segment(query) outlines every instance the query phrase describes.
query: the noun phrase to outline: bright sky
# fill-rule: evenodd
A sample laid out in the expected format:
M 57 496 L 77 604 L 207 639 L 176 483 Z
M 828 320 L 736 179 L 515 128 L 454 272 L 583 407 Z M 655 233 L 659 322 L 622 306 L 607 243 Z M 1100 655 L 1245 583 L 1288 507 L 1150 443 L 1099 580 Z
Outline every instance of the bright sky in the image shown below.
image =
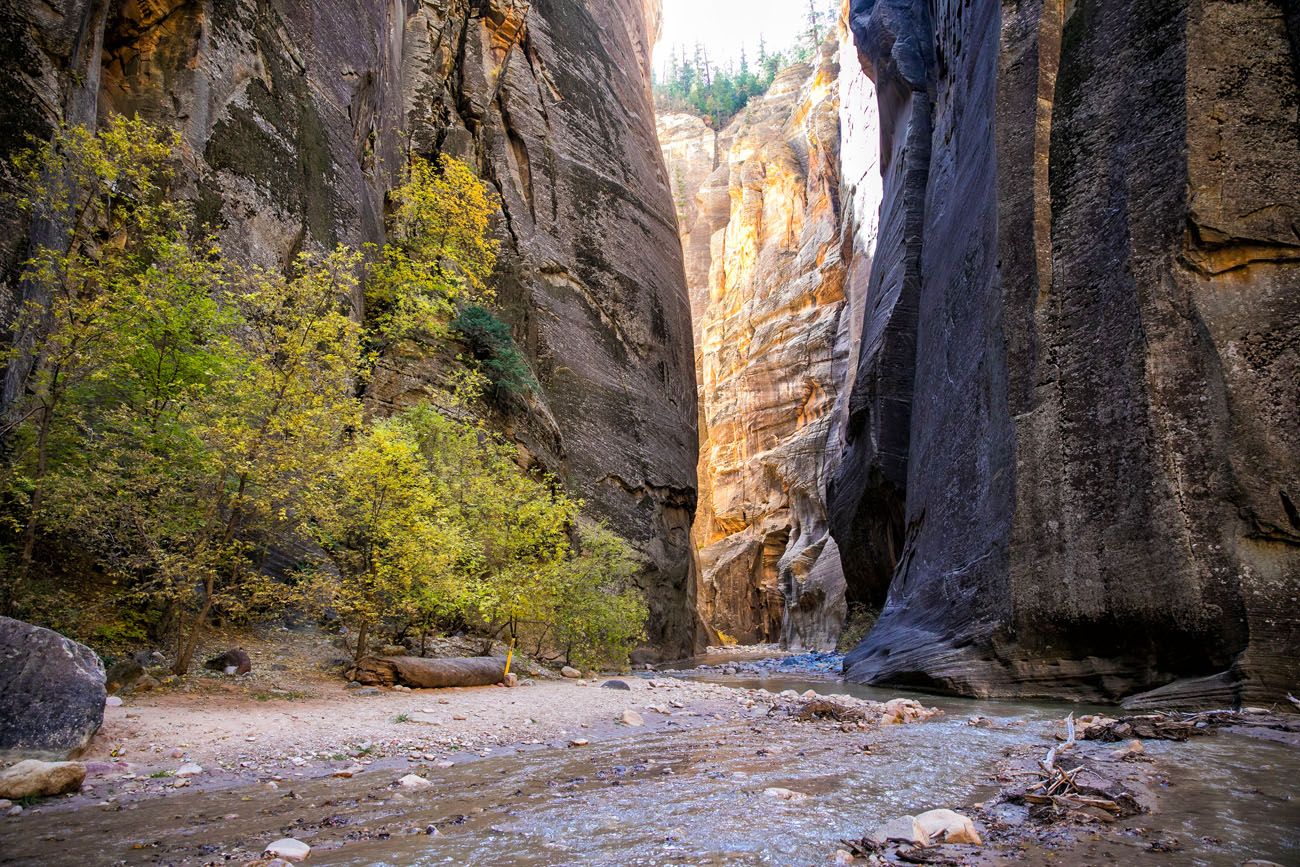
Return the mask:
M 708 49 L 710 61 L 723 65 L 738 59 L 743 45 L 751 61 L 757 56 L 760 36 L 765 37 L 769 50 L 782 50 L 794 44 L 806 26 L 807 0 L 663 0 L 663 17 L 662 34 L 655 53 L 655 68 L 662 71 L 668 67 L 672 46 L 685 46 L 689 55 L 697 41 Z

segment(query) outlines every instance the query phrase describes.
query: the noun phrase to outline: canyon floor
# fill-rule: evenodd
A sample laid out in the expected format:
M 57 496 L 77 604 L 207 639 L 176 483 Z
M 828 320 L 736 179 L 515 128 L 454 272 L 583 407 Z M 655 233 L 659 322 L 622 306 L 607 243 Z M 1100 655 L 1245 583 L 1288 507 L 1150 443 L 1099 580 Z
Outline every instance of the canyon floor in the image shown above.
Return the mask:
M 296 656 L 269 644 L 254 648 L 255 674 L 241 678 L 205 675 L 188 678 L 185 685 L 136 695 L 107 710 L 105 724 L 85 758 L 91 770 L 83 793 L 30 805 L 19 815 L 0 818 L 0 864 L 220 864 L 256 862 L 267 843 L 288 836 L 310 844 L 312 864 L 725 865 L 809 865 L 845 862 L 844 850 L 889 818 L 947 807 L 976 818 L 984 846 L 937 846 L 916 857 L 939 864 L 1240 864 L 1257 857 L 1285 865 L 1300 863 L 1300 752 L 1291 744 L 1226 732 L 1182 743 L 1148 741 L 1142 761 L 1114 767 L 1155 792 L 1158 808 L 1149 815 L 1063 824 L 1039 823 L 998 796 L 1029 759 L 1060 742 L 1064 714 L 1087 709 L 913 696 L 944 711 L 930 720 L 877 727 L 826 720 L 800 721 L 789 713 L 806 690 L 878 701 L 895 694 L 743 662 L 691 674 L 646 672 L 618 677 L 629 689 L 602 687 L 609 678 L 570 680 L 534 677 L 528 687 L 401 691 L 348 689 L 322 665 L 304 663 L 331 651 L 315 643 Z M 1116 744 L 1079 743 L 1076 757 L 1104 757 Z M 398 783 L 412 773 L 424 782 Z

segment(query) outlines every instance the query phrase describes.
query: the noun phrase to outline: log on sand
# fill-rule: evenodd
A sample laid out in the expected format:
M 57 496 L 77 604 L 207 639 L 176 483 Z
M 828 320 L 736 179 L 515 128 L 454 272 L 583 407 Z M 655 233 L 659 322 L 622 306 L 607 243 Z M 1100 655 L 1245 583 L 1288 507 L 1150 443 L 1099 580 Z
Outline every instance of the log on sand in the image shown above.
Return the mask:
M 504 680 L 506 659 L 499 657 L 448 658 L 400 657 L 365 657 L 347 674 L 350 679 L 366 685 L 391 686 L 397 684 L 414 688 L 438 688 L 496 685 Z

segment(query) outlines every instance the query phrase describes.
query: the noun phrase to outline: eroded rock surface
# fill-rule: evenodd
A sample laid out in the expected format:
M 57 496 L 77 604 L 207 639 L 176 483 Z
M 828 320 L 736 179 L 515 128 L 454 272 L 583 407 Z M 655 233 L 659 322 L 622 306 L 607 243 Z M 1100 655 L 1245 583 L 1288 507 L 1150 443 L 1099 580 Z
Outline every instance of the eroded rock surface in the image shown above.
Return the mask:
M 877 627 L 845 663 L 852 679 L 924 685 L 971 694 L 1060 694 L 1112 700 L 1162 686 L 1160 704 L 1278 700 L 1300 677 L 1300 523 L 1295 486 L 1300 475 L 1300 276 L 1297 27 L 1274 2 L 972 4 L 852 0 L 851 23 L 864 68 L 877 84 L 885 196 L 853 391 L 848 447 L 832 495 L 832 523 L 851 583 L 864 579 L 886 604 Z
M 845 617 L 843 581 L 824 506 L 830 439 L 838 418 L 835 407 L 846 372 L 849 347 L 843 321 L 845 265 L 841 237 L 838 56 L 829 45 L 814 65 L 795 65 L 779 74 L 764 97 L 756 98 L 717 136 L 697 117 L 668 113 L 659 118 L 660 138 L 674 184 L 695 321 L 701 421 L 700 506 L 693 532 L 702 560 L 698 604 L 701 615 L 716 629 L 747 644 L 782 639 L 795 646 L 833 646 Z
M 145 0 L 120 4 L 74 0 L 53 6 L 0 0 L 0 158 L 23 145 L 23 134 L 46 135 L 56 122 L 89 123 L 109 112 L 133 112 L 182 130 L 191 193 L 201 217 L 218 225 L 225 249 L 266 265 L 289 262 L 300 250 L 382 241 L 384 198 L 408 152 L 467 158 L 495 188 L 504 206 L 498 297 L 540 384 L 539 392 L 495 421 L 518 441 L 524 458 L 555 473 L 646 556 L 651 640 L 679 655 L 695 642 L 689 533 L 695 503 L 696 413 L 689 314 L 669 186 L 656 144 L 649 88 L 649 57 L 660 14 L 656 0 L 527 3 L 522 0 L 328 0 L 288 5 L 259 0 Z M 408 404 L 440 380 L 450 354 L 416 349 L 386 359 L 370 395 L 380 411 Z M 0 210 L 2 274 L 11 284 L 28 234 L 13 210 Z
M 106 696 L 104 667 L 98 656 L 89 648 L 50 630 L 7 617 L 0 617 L 0 758 L 66 759 L 80 754 L 88 745 L 102 723 Z M 3 797 L 27 797 L 22 794 Z

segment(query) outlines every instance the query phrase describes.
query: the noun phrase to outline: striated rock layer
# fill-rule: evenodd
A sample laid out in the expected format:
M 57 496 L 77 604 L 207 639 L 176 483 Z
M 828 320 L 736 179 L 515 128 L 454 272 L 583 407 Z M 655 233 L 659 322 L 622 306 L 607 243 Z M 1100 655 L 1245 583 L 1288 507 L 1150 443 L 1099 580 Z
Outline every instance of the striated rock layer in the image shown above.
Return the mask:
M 321 0 L 305 4 L 262 0 L 71 0 L 53 5 L 0 0 L 0 158 L 22 145 L 24 134 L 46 135 L 58 120 L 90 124 L 108 112 L 135 112 L 182 130 L 194 196 L 202 217 L 219 222 L 225 247 L 258 262 L 288 262 L 299 250 L 382 240 L 384 195 L 408 153 L 449 152 L 471 160 L 499 192 L 504 209 L 500 299 L 541 385 L 541 393 L 506 421 L 525 453 L 558 475 L 646 555 L 652 641 L 675 654 L 690 650 L 696 638 L 690 528 L 695 503 L 696 419 L 689 313 L 669 188 L 656 142 L 649 87 L 649 51 L 658 26 L 658 0 L 408 0 Z M 379 407 L 403 404 L 419 396 L 437 375 L 437 361 L 410 354 L 388 360 L 371 396 Z M 13 210 L 0 210 L 0 262 L 10 286 L 28 236 Z
M 831 492 L 832 524 L 849 579 L 886 604 L 877 626 L 845 662 L 851 679 L 927 686 L 969 694 L 1067 695 L 1087 699 L 1130 699 L 1135 704 L 1269 702 L 1300 682 L 1300 291 L 1300 129 L 1297 124 L 1300 21 L 1271 0 L 1100 0 L 987 4 L 852 0 L 851 24 L 863 67 L 877 86 L 884 191 L 880 236 L 870 272 L 845 455 Z
M 714 135 L 699 118 L 676 113 L 659 117 L 659 131 L 678 206 L 696 334 L 701 430 L 700 505 L 693 531 L 701 562 L 697 608 L 712 627 L 744 643 L 781 640 L 791 646 L 833 647 L 845 619 L 844 583 L 824 504 L 838 421 L 837 400 L 847 375 L 849 350 L 840 186 L 839 64 L 836 51 L 829 46 L 815 64 L 789 67 L 723 131 Z

